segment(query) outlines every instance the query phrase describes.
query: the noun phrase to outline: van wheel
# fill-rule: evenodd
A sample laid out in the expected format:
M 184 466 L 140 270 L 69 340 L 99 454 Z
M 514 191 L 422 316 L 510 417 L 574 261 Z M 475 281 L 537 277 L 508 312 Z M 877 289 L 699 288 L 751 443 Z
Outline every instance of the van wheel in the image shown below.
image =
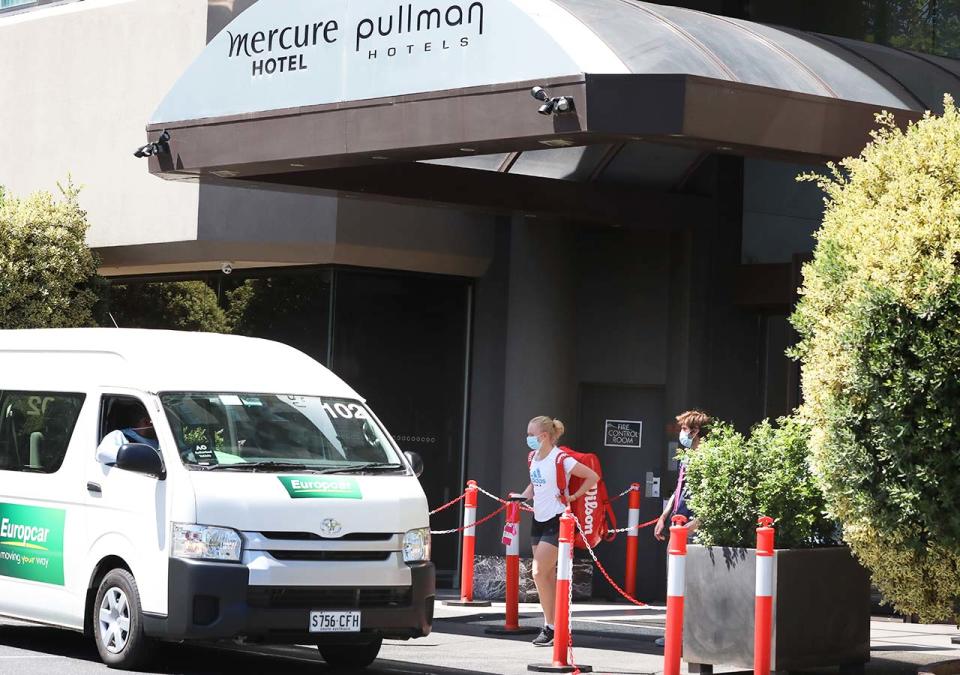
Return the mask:
M 369 643 L 341 645 L 320 645 L 319 650 L 322 657 L 327 664 L 334 668 L 354 669 L 365 668 L 373 663 L 377 657 L 381 648 L 382 638 L 378 638 L 374 641 Z
M 95 642 L 102 660 L 108 667 L 132 670 L 144 664 L 149 659 L 155 644 L 144 635 L 139 594 L 134 577 L 125 569 L 113 569 L 103 578 L 93 603 L 91 621 L 94 627 Z

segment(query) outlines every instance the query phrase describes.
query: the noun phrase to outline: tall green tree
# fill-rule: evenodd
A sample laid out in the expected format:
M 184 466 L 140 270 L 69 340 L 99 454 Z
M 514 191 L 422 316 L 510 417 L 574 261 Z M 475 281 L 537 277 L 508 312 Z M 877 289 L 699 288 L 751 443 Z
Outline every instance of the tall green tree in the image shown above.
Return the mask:
M 812 177 L 825 192 L 827 206 L 812 262 L 805 267 L 801 300 L 792 320 L 802 338 L 796 353 L 801 358 L 805 416 L 812 422 L 811 453 L 831 511 L 843 525 L 845 540 L 873 573 L 874 582 L 897 608 L 927 620 L 960 620 L 960 353 L 960 114 L 948 96 L 943 116 L 928 116 L 904 131 L 896 127 L 891 116 L 883 114 L 872 142 L 859 157 L 845 159 L 826 176 Z
M 110 315 L 101 320 L 102 325 L 112 326 L 114 319 L 120 328 L 138 328 L 225 333 L 230 332 L 230 326 L 226 314 L 219 305 L 216 292 L 206 284 L 200 281 L 146 283 L 138 282 L 111 285 L 106 295 L 106 305 Z
M 59 186 L 61 195 L 55 196 L 48 192 L 37 192 L 26 197 L 18 197 L 0 189 L 0 329 L 93 326 L 96 295 L 97 260 L 86 244 L 85 238 L 89 227 L 86 212 L 80 207 L 78 198 L 79 190 L 71 181 Z

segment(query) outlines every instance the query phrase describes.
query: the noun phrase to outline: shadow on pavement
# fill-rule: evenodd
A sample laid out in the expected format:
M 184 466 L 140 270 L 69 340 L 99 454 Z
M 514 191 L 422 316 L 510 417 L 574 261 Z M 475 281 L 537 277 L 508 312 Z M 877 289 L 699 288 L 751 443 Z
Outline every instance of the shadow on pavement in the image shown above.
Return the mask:
M 162 644 L 153 661 L 145 672 L 169 675 L 219 675 L 223 673 L 271 673 L 282 672 L 286 675 L 347 672 L 334 670 L 324 664 L 315 648 L 299 647 L 240 647 L 212 645 L 192 645 Z M 0 646 L 32 653 L 97 663 L 101 662 L 93 640 L 78 633 L 51 627 L 27 625 L 0 625 Z M 491 675 L 472 670 L 423 665 L 402 661 L 380 659 L 363 673 L 370 675 L 393 675 L 406 673 L 422 675 Z M 119 673 L 128 671 L 110 671 L 103 665 L 103 672 Z
M 99 655 L 92 641 L 79 633 L 51 627 L 28 625 L 0 625 L 0 646 L 74 659 L 97 662 L 101 661 Z
M 637 633 L 635 630 L 619 632 L 595 630 L 591 624 L 587 624 L 591 628 L 581 628 L 575 620 L 573 634 L 574 648 L 584 648 L 650 655 L 663 654 L 663 647 L 656 645 L 654 640 L 663 633 L 647 635 Z M 488 635 L 484 633 L 485 626 L 476 622 L 463 622 L 459 616 L 457 620 L 441 619 L 434 622 L 434 632 L 455 635 L 482 636 L 494 640 L 507 640 L 513 642 L 530 642 L 532 636 L 502 635 Z

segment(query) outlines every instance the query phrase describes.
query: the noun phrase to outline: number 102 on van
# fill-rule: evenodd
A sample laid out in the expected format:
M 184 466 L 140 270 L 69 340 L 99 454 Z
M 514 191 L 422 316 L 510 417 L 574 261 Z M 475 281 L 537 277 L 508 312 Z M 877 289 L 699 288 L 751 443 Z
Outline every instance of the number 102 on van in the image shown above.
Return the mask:
M 326 632 L 359 632 L 361 628 L 361 613 L 358 611 L 311 611 L 310 616 L 309 630 L 311 633 Z

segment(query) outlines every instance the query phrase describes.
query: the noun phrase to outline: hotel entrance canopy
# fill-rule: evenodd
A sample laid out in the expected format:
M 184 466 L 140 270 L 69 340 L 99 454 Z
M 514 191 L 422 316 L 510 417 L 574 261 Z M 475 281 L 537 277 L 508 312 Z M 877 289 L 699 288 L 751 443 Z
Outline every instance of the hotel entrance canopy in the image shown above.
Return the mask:
M 545 180 L 564 177 L 566 187 L 548 198 L 559 210 L 593 219 L 622 216 L 617 190 L 605 191 L 599 177 L 618 156 L 634 153 L 634 171 L 652 173 L 652 163 L 693 163 L 702 153 L 725 152 L 809 162 L 855 154 L 865 145 L 877 111 L 889 110 L 904 122 L 941 107 L 944 92 L 960 94 L 960 63 L 951 59 L 632 0 L 416 0 L 259 0 L 216 36 L 161 103 L 147 127 L 152 142 L 165 130 L 170 132 L 170 152 L 150 159 L 150 171 L 169 179 L 227 178 L 463 203 L 500 202 L 512 209 L 534 209 Z M 541 116 L 529 91 L 535 85 L 574 100 L 573 112 Z M 676 149 L 664 160 L 651 147 Z M 578 184 L 591 183 L 590 194 L 578 192 Z M 604 197 L 584 207 L 583 197 Z

